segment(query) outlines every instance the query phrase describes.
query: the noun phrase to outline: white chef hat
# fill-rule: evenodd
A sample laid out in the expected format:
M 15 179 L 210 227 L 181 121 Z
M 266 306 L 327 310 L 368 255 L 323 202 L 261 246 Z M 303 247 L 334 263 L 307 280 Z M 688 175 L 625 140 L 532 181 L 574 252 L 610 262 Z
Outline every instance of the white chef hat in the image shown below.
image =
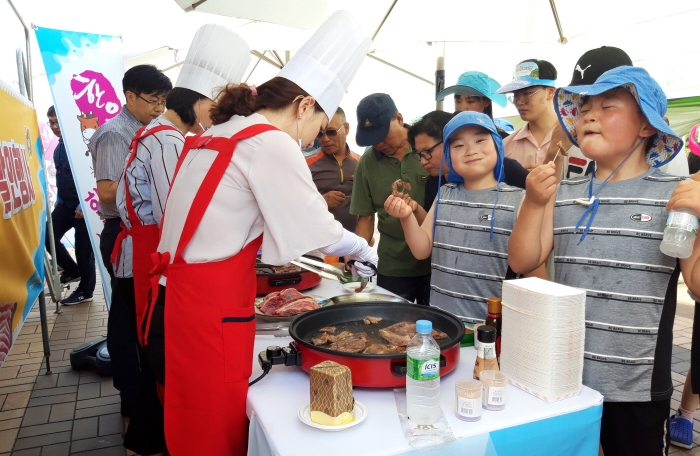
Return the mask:
M 370 47 L 372 40 L 365 36 L 358 21 L 345 11 L 337 11 L 326 20 L 276 76 L 285 78 L 295 83 L 301 88 L 315 98 L 330 120 L 333 117 L 345 93 Z
M 214 24 L 204 24 L 196 33 L 191 44 L 175 86 L 189 89 L 213 99 L 215 95 L 215 90 L 228 84 L 239 84 L 251 60 L 249 47 L 245 40 L 228 28 Z

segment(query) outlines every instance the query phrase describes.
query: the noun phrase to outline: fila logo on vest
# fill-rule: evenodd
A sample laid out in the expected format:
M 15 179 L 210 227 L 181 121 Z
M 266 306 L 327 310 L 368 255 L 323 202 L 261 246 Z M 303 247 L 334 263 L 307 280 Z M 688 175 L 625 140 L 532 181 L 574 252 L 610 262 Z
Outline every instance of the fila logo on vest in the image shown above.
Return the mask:
M 652 216 L 647 214 L 634 214 L 630 216 L 630 220 L 637 222 L 647 222 L 652 221 Z
M 493 218 L 491 214 L 483 214 L 479 216 L 479 220 L 484 221 L 491 221 Z

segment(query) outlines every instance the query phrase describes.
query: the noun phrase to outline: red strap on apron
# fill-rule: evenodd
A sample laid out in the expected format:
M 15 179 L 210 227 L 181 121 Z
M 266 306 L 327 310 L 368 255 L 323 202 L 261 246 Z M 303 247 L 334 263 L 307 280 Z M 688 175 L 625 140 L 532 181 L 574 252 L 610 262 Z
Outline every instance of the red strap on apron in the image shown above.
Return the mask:
M 126 176 L 127 171 L 136 156 L 138 144 L 141 140 L 160 131 L 168 130 L 179 131 L 175 128 L 167 125 L 160 125 L 152 128 L 145 132 L 146 126 L 141 127 L 137 132 L 130 144 L 130 154 L 125 167 L 122 177 L 125 189 L 125 204 L 127 212 L 127 218 L 132 226 L 140 226 L 142 225 L 134 209 Z M 117 236 L 110 260 L 112 264 L 118 264 L 121 252 L 122 244 L 129 232 L 122 220 L 121 224 L 122 231 Z
M 171 189 L 177 177 L 180 166 L 191 149 L 205 148 L 218 151 L 217 157 L 207 173 L 193 201 L 176 249 L 174 262 L 183 263 L 182 253 L 191 240 L 220 182 L 223 177 L 237 145 L 238 141 L 252 137 L 267 131 L 278 130 L 274 126 L 267 124 L 257 124 L 243 129 L 229 138 L 207 136 L 202 138 L 200 134 L 193 137 L 188 137 L 178 162 L 174 176 L 171 182 Z M 167 268 L 170 263 L 170 252 L 156 252 L 151 255 L 154 266 L 149 274 L 151 282 L 151 297 L 144 332 L 143 346 L 147 345 L 153 313 L 159 292 L 159 280 L 161 275 L 167 276 Z M 165 212 L 162 219 L 161 230 L 164 224 Z
M 193 201 L 187 218 L 174 256 L 173 263 L 184 262 L 182 254 L 194 235 L 225 172 L 232 157 L 238 141 L 252 137 L 267 131 L 276 130 L 274 126 L 267 124 L 258 124 L 245 128 L 230 138 L 212 137 L 200 138 L 193 143 L 192 148 L 202 148 L 213 149 L 219 152 L 197 193 Z

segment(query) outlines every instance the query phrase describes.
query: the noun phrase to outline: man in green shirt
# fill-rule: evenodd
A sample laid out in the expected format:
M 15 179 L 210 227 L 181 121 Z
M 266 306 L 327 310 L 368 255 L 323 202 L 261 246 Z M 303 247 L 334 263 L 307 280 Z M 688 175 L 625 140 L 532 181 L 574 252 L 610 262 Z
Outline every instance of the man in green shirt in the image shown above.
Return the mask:
M 430 259 L 416 261 L 405 241 L 403 230 L 398 219 L 388 216 L 384 208 L 385 201 L 392 192 L 392 184 L 398 180 L 410 184 L 410 191 L 403 190 L 415 201 L 423 203 L 426 182 L 428 174 L 413 156 L 407 138 L 408 130 L 390 95 L 378 93 L 365 97 L 359 104 L 357 110 L 358 124 L 355 142 L 361 146 L 370 146 L 363 155 L 356 170 L 350 210 L 351 214 L 358 215 L 356 234 L 370 241 L 374 233 L 374 215 L 379 215 L 378 227 L 380 234 L 378 250 L 379 259 L 377 284 L 382 287 L 413 302 L 428 304 L 430 273 Z

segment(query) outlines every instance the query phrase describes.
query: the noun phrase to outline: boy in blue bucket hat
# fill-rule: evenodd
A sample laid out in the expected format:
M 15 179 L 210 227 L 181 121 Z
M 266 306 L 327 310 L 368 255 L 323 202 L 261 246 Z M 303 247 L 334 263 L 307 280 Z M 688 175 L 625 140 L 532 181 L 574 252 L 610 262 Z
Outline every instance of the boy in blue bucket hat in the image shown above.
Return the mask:
M 640 455 L 669 453 L 668 414 L 673 387 L 670 371 L 677 284 L 681 271 L 692 293 L 700 292 L 700 248 L 696 246 L 690 258 L 681 260 L 663 255 L 659 249 L 669 210 L 687 209 L 700 214 L 700 183 L 663 173 L 657 169 L 682 149 L 682 139 L 662 120 L 667 108 L 666 96 L 654 79 L 642 68 L 623 66 L 604 72 L 593 84 L 566 87 L 556 90 L 555 105 L 560 123 L 572 142 L 588 158 L 597 162 L 593 175 L 563 181 L 557 186 L 553 162 L 539 166 L 528 175 L 526 192 L 509 246 L 509 262 L 516 273 L 524 273 L 536 267 L 553 251 L 556 282 L 587 290 L 583 383 L 605 395 L 600 444 L 607 455 Z
M 509 237 L 515 220 L 515 209 L 522 193 L 520 189 L 504 185 L 504 152 L 501 138 L 491 118 L 486 114 L 466 111 L 455 115 L 445 126 L 443 159 L 448 165 L 448 183 L 441 187 L 435 202 L 420 226 L 410 208 L 402 196 L 389 196 L 384 204 L 387 214 L 400 220 L 408 246 L 415 257 L 421 259 L 432 257 L 432 273 L 430 285 L 430 304 L 455 314 L 469 325 L 483 323 L 487 314 L 487 298 L 501 295 L 502 280 L 514 277 L 508 266 L 507 253 Z

